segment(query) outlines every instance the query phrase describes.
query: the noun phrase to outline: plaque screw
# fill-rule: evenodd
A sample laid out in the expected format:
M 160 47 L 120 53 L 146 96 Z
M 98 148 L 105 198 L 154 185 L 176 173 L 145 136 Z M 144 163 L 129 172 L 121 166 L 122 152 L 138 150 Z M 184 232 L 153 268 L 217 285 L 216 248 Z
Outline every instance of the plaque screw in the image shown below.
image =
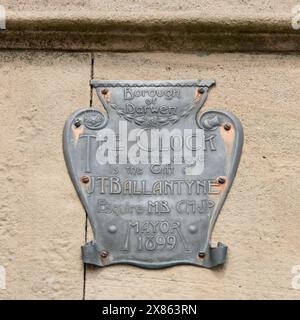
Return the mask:
M 199 258 L 204 258 L 205 257 L 205 253 L 203 252 L 199 252 L 198 254 Z
M 203 87 L 202 87 L 198 89 L 198 92 L 202 94 L 203 92 L 204 94 L 204 90 L 205 91 Z
M 219 184 L 223 184 L 227 181 L 223 178 L 219 178 L 218 181 Z
M 109 252 L 105 250 L 103 250 L 102 252 L 101 250 L 100 257 L 103 258 L 107 258 L 109 254 Z
M 227 131 L 229 131 L 231 128 L 231 124 L 229 123 L 225 123 L 224 125 L 224 129 Z
M 77 128 L 81 126 L 81 121 L 78 119 L 76 119 L 74 123 L 75 127 Z
M 86 184 L 89 183 L 90 180 L 88 176 L 83 176 L 82 178 L 81 176 L 81 181 Z
M 105 95 L 108 93 L 108 89 L 102 89 L 101 92 L 104 96 Z

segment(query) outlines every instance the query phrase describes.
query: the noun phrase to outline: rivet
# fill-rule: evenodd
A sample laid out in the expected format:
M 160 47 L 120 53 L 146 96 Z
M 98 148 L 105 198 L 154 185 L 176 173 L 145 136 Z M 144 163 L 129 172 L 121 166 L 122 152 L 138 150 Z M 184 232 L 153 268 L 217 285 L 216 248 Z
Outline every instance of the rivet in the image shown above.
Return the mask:
M 203 92 L 204 94 L 204 90 L 205 91 L 203 87 L 199 87 L 201 88 L 198 88 L 198 92 L 202 94 Z
M 204 258 L 205 256 L 205 252 L 199 252 L 198 254 L 199 258 Z
M 81 179 L 82 182 L 86 184 L 89 183 L 90 180 L 88 176 L 82 176 Z
M 102 89 L 101 92 L 104 96 L 105 95 L 108 93 L 108 89 Z
M 81 122 L 80 119 L 76 119 L 74 122 L 75 127 L 77 128 L 81 126 Z
M 227 131 L 229 131 L 231 128 L 231 124 L 229 123 L 225 123 L 224 125 L 224 129 Z
M 100 254 L 101 258 L 107 258 L 109 254 L 109 252 L 105 250 L 103 250 L 103 252 L 102 250 Z
M 227 181 L 223 178 L 221 177 L 219 179 L 218 177 L 218 182 L 219 184 L 223 184 Z

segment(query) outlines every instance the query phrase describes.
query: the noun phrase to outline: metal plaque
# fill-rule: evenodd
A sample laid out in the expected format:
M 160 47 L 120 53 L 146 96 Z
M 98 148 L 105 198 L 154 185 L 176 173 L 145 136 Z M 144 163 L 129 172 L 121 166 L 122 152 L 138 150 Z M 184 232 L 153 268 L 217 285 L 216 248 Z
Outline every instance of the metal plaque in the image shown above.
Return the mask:
M 74 186 L 87 213 L 93 232 L 94 240 L 85 244 L 81 249 L 84 263 L 104 266 L 123 263 L 148 268 L 158 268 L 181 264 L 188 264 L 210 268 L 225 263 L 227 246 L 221 243 L 213 247 L 210 242 L 214 225 L 235 177 L 243 145 L 243 131 L 239 120 L 229 112 L 215 109 L 201 110 L 211 88 L 216 83 L 212 80 L 142 81 L 92 80 L 91 85 L 96 91 L 101 103 L 99 107 L 81 109 L 73 113 L 65 123 L 63 140 L 65 161 Z

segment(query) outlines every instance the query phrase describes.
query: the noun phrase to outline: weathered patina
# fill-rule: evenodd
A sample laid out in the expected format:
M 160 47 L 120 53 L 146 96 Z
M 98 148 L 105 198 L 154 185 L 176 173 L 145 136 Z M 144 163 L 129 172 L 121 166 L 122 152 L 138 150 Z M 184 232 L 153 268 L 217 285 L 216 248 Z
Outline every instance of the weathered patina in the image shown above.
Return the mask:
M 225 262 L 227 247 L 219 242 L 215 248 L 210 245 L 212 230 L 235 177 L 243 145 L 243 131 L 239 120 L 228 112 L 221 110 L 200 110 L 207 98 L 209 90 L 216 82 L 210 80 L 146 81 L 92 80 L 91 85 L 95 88 L 102 107 L 82 109 L 73 113 L 66 122 L 64 130 L 64 155 L 71 178 L 90 220 L 95 239 L 82 247 L 83 262 L 100 266 L 105 266 L 120 263 L 126 263 L 148 268 L 157 268 L 180 264 L 189 264 L 207 267 L 213 267 Z M 162 150 L 160 145 L 157 161 L 147 163 L 142 161 L 133 164 L 128 161 L 120 161 L 120 141 L 125 138 L 120 133 L 120 121 L 126 122 L 128 132 L 137 129 L 149 132 L 153 129 L 160 130 L 174 130 L 197 129 L 203 131 L 203 158 L 191 164 L 185 161 L 179 162 L 175 160 L 174 141 L 170 139 L 171 153 L 169 162 L 162 162 Z M 111 129 L 117 135 L 116 150 L 117 157 L 115 163 L 102 163 L 98 153 L 105 141 L 100 138 L 104 129 Z M 126 148 L 130 149 L 141 146 L 138 141 L 126 138 Z M 204 166 L 200 171 L 196 170 L 198 165 Z M 195 150 L 192 142 L 191 149 Z M 143 152 L 137 148 L 138 153 Z

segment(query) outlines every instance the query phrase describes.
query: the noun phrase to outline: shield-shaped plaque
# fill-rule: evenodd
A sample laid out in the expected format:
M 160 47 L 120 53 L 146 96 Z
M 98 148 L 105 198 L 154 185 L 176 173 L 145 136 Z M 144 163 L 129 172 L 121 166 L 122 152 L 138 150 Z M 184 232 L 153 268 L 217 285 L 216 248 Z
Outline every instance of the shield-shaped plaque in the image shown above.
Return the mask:
M 213 267 L 225 262 L 227 247 L 222 243 L 212 248 L 210 241 L 213 228 L 234 179 L 237 169 L 243 145 L 243 131 L 239 120 L 229 112 L 213 109 L 202 112 L 201 108 L 206 100 L 210 89 L 216 82 L 207 80 L 161 81 L 102 81 L 94 80 L 90 83 L 96 91 L 101 103 L 99 108 L 88 108 L 79 110 L 73 113 L 66 122 L 64 130 L 64 154 L 69 173 L 82 203 L 87 213 L 95 239 L 82 247 L 83 262 L 100 266 L 124 263 L 149 268 L 157 268 L 180 264 L 190 264 L 198 266 Z

